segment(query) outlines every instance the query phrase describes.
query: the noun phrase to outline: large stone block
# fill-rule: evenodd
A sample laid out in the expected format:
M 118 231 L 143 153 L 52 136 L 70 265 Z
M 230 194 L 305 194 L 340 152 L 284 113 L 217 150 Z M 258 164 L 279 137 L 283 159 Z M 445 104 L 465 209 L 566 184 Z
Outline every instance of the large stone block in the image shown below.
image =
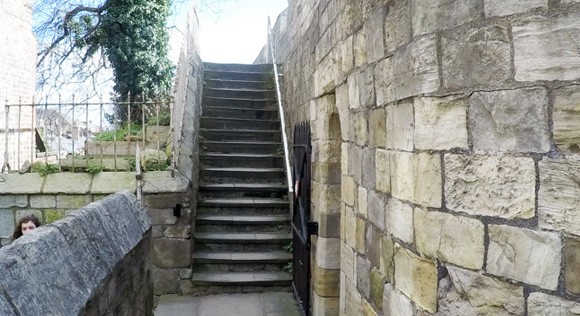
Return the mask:
M 136 190 L 136 180 L 134 172 L 102 172 L 95 175 L 92 182 L 91 189 L 91 194 L 109 194 L 121 191 L 126 190 L 133 192 Z
M 347 279 L 348 278 L 352 283 L 355 279 L 355 270 L 354 259 L 355 255 L 353 249 L 346 244 L 347 243 L 342 242 L 341 245 L 340 255 L 341 257 L 340 263 L 341 269 Z
M 414 172 L 414 158 L 412 153 L 404 152 L 392 152 L 391 155 L 390 169 L 391 177 L 391 193 L 393 197 L 403 200 L 409 201 L 413 201 Z
M 357 288 L 359 292 L 366 299 L 370 298 L 370 277 L 371 263 L 365 258 L 357 255 L 356 260 L 356 274 Z
M 497 86 L 511 78 L 511 44 L 508 25 L 496 25 L 474 28 L 462 29 L 445 33 L 442 38 L 442 64 L 443 86 L 448 89 L 459 89 L 467 87 L 471 88 L 475 86 Z
M 349 152 L 348 156 L 349 160 L 348 165 L 349 163 L 349 173 L 347 174 L 352 175 L 357 183 L 362 183 L 362 159 L 363 161 L 362 153 L 363 151 L 361 147 L 354 145 L 349 146 Z
M 155 295 L 162 295 L 178 293 L 179 291 L 179 281 L 180 277 L 179 274 L 179 270 L 175 269 L 157 269 L 153 268 L 152 271 L 152 275 Z
M 392 284 L 389 283 L 384 285 L 383 300 L 382 306 L 383 308 L 383 315 L 414 316 L 415 312 L 411 301 L 405 296 L 393 288 Z
M 48 194 L 85 194 L 89 193 L 91 182 L 93 177 L 89 174 L 85 173 L 54 173 L 46 176 L 46 182 L 43 188 L 43 193 Z
M 410 0 L 411 4 L 413 35 L 414 36 L 422 34 L 434 32 L 466 23 L 480 17 L 483 10 L 481 2 L 476 0 L 436 0 L 430 1 L 414 0 Z
M 344 240 L 347 245 L 352 248 L 356 248 L 356 232 L 357 218 L 354 211 L 351 207 L 346 207 L 345 214 L 343 222 L 344 228 L 344 233 L 340 236 L 344 236 Z
M 435 315 L 439 316 L 456 315 L 524 315 L 525 309 L 525 300 L 523 291 L 523 287 L 485 276 L 480 272 L 475 272 L 458 268 L 447 266 L 449 276 L 441 280 L 439 286 L 439 306 L 438 311 Z
M 467 101 L 464 97 L 450 96 L 452 97 L 440 98 L 421 97 L 415 99 L 414 103 L 415 119 L 415 131 L 414 135 L 415 147 L 422 150 L 448 150 L 454 148 L 460 148 L 464 149 L 468 148 L 468 137 L 466 113 L 467 107 Z
M 392 102 L 396 99 L 395 91 L 395 87 L 393 79 L 394 73 L 393 58 L 386 58 L 376 63 L 374 71 L 374 78 L 376 98 L 376 102 L 377 106 L 384 106 Z
M 358 203 L 357 214 L 358 214 L 364 218 L 368 218 L 368 198 L 367 200 L 368 194 L 367 189 L 363 187 L 359 187 L 358 190 Z
M 565 274 L 564 272 L 565 284 L 566 290 L 570 293 L 577 295 L 580 295 L 580 269 L 577 268 L 580 267 L 580 239 L 567 238 L 565 242 Z
M 438 279 L 436 263 L 422 258 L 403 248 L 399 248 L 395 254 L 395 286 L 423 309 L 431 313 L 435 312 L 437 308 L 437 287 Z
M 559 237 L 556 233 L 540 232 L 521 228 L 499 225 L 490 225 L 488 228 L 490 241 L 487 259 L 487 272 L 496 275 L 509 278 L 550 290 L 555 290 L 558 285 L 558 280 L 560 273 L 561 257 L 562 245 Z
M 143 180 L 143 193 L 146 194 L 173 193 L 183 192 L 187 192 L 190 185 L 190 181 L 185 177 L 177 173 L 174 177 L 170 171 L 151 171 L 144 173 Z
M 393 1 L 385 17 L 384 24 L 385 50 L 387 54 L 394 51 L 403 45 L 408 43 L 412 36 L 410 2 L 408 1 Z
M 375 160 L 375 150 L 371 148 L 363 148 L 362 159 L 363 157 L 362 164 L 362 185 L 368 189 L 375 189 L 376 175 Z
M 388 200 L 386 207 L 385 223 L 386 231 L 394 237 L 408 244 L 413 244 L 414 240 L 413 219 L 413 207 L 394 198 Z
M 441 207 L 442 178 L 440 159 L 440 155 L 432 155 L 428 153 L 423 153 L 415 154 L 403 152 L 395 152 L 391 154 L 391 192 L 393 197 L 403 200 L 414 202 L 425 206 L 434 207 Z
M 192 262 L 191 252 L 192 244 L 191 240 L 159 238 L 153 240 L 152 261 L 155 266 L 161 268 L 186 268 L 190 266 Z
M 339 297 L 323 297 L 319 296 L 315 291 L 312 295 L 313 298 L 312 303 L 312 314 L 315 315 L 326 316 L 330 316 L 339 315 Z M 293 300 L 287 305 L 295 309 Z
M 336 270 L 340 269 L 340 258 L 341 240 L 338 238 L 325 238 L 318 236 L 316 243 L 316 247 L 315 260 L 318 266 L 323 269 L 330 270 Z
M 390 158 L 390 152 L 382 149 L 377 149 L 375 153 L 375 181 L 376 179 L 375 188 L 379 191 L 385 193 L 391 193 Z
M 437 42 L 435 36 L 428 36 L 417 39 L 403 48 L 397 50 L 393 56 L 393 75 L 392 79 L 395 91 L 395 100 L 401 100 L 409 97 L 434 92 L 440 87 L 439 66 L 437 56 Z M 471 2 L 472 0 L 464 2 Z
M 56 202 L 57 208 L 66 209 L 78 209 L 91 203 L 92 199 L 90 195 L 56 195 Z
M 369 261 L 370 261 L 372 267 L 380 267 L 381 253 L 381 239 L 384 234 L 371 224 L 367 229 L 366 234 L 365 252 Z
M 415 125 L 413 109 L 413 104 L 410 102 L 406 102 L 395 105 L 388 106 L 386 112 L 386 147 L 390 149 L 396 149 L 408 151 L 412 151 L 413 149 L 414 135 Z
M 341 66 L 339 61 L 340 59 L 339 52 L 337 49 L 333 49 L 330 53 L 323 58 L 316 69 L 313 74 L 314 78 L 313 82 L 314 96 L 320 96 L 324 94 L 328 93 L 334 90 L 336 86 L 337 81 L 340 76 L 340 68 Z
M 356 285 L 355 285 L 350 281 L 346 278 L 345 287 L 345 306 L 343 315 L 362 315 L 362 299 L 361 295 L 357 289 Z
M 366 235 L 367 223 L 364 219 L 358 218 L 357 217 L 356 224 L 356 235 L 355 250 L 359 253 L 363 255 L 366 255 L 365 239 Z
M 371 146 L 384 148 L 386 145 L 386 113 L 384 108 L 380 108 L 369 111 L 369 143 Z
M 580 156 L 580 101 L 580 86 L 576 85 L 554 90 L 553 104 L 554 104 L 552 117 L 553 121 L 553 127 L 554 141 L 558 149 L 563 153 L 569 156 Z
M 14 212 L 11 210 L 0 210 L 0 238 L 11 238 L 14 231 L 15 225 L 15 219 Z
M 381 230 L 384 230 L 385 216 L 385 211 L 386 197 L 379 193 L 373 190 L 368 190 L 368 194 L 367 198 L 368 202 L 368 220 L 377 227 Z
M 313 287 L 318 296 L 325 297 L 339 297 L 339 286 L 338 288 L 339 280 L 340 270 L 332 270 L 320 268 L 317 264 L 314 263 L 312 271 L 312 281 Z
M 580 161 L 543 159 L 539 164 L 540 178 L 540 188 L 538 194 L 538 210 L 539 226 L 544 229 L 555 230 L 563 230 L 576 235 L 580 235 L 580 188 L 579 184 L 580 174 Z
M 16 173 L 13 173 L 4 175 L 5 177 L 4 181 L 0 182 L 0 194 L 41 194 L 41 189 L 45 181 L 46 177 L 42 177 L 35 173 L 22 174 Z
M 356 144 L 360 146 L 365 146 L 368 142 L 369 131 L 368 133 L 368 123 L 367 112 L 359 112 L 354 115 L 353 128 Z
M 28 205 L 28 196 L 26 195 L 0 195 L 0 208 L 4 208 L 21 207 L 27 207 Z
M 341 179 L 341 193 L 342 201 L 346 203 L 346 204 L 350 206 L 355 206 L 356 196 L 358 192 L 356 184 L 353 178 L 353 177 L 346 176 L 342 176 Z
M 33 208 L 55 208 L 56 206 L 56 196 L 52 195 L 31 195 L 30 198 L 30 207 Z
M 489 92 L 475 92 L 470 99 L 469 122 L 475 151 L 528 152 L 544 153 L 550 151 L 550 136 L 548 110 L 549 99 L 547 90 L 543 88 L 524 88 L 524 89 Z
M 373 267 L 371 270 L 370 278 L 371 280 L 370 284 L 371 292 L 370 299 L 377 308 L 378 310 L 382 310 L 383 296 L 384 287 L 385 283 L 385 279 L 377 268 Z
M 468 218 L 435 211 L 427 211 L 416 207 L 414 220 L 416 243 L 417 250 L 425 255 L 458 265 L 467 268 L 477 270 L 483 268 L 484 258 L 484 225 L 478 220 Z
M 394 282 L 395 264 L 394 258 L 395 254 L 395 245 L 390 236 L 384 234 L 381 240 L 381 248 L 380 269 L 381 273 L 386 277 L 388 282 Z
M 576 315 L 580 314 L 580 303 L 568 300 L 555 296 L 539 292 L 534 292 L 529 295 L 527 307 L 527 315 L 532 316 L 557 315 L 559 316 Z
M 530 158 L 521 158 L 509 156 L 467 156 L 450 154 L 445 156 L 445 173 L 446 177 L 445 190 L 445 196 L 448 208 L 454 211 L 477 215 L 491 216 L 505 218 L 533 218 L 535 211 L 535 181 L 536 175 L 534 161 Z
M 557 80 L 575 80 L 580 78 L 580 52 L 577 48 L 577 44 L 580 40 L 580 10 L 570 10 L 563 14 L 555 16 L 536 16 L 514 22 L 512 27 L 514 51 L 515 77 L 516 81 Z
M 371 63 L 376 61 L 380 59 L 385 56 L 384 35 L 384 30 L 383 26 L 386 12 L 384 7 L 380 7 L 372 11 L 372 12 L 365 22 L 364 26 L 365 38 L 366 38 L 367 62 Z
M 521 13 L 534 9 L 539 8 L 548 8 L 548 0 L 530 0 L 526 1 L 514 0 L 484 0 L 485 11 L 485 15 L 489 17 L 492 16 L 504 16 Z

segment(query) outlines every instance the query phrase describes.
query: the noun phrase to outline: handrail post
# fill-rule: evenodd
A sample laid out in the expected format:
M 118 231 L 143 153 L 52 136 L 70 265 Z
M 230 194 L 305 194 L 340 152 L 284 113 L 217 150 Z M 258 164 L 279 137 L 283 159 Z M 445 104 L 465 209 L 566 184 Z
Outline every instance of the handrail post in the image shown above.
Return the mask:
M 4 144 L 5 144 L 4 151 L 5 149 L 4 156 L 4 161 L 1 172 L 4 173 L 5 171 L 10 173 L 11 169 L 9 162 L 9 153 L 8 149 L 9 141 L 9 107 L 8 100 L 6 100 L 5 107 L 5 122 L 4 131 L 5 135 Z
M 278 70 L 277 67 L 272 38 L 271 25 L 270 17 L 268 17 L 268 38 L 269 48 L 271 56 L 274 73 L 277 98 L 278 105 L 280 118 L 281 122 L 281 129 L 284 152 L 285 160 L 287 181 L 288 187 L 288 192 L 293 194 L 294 190 L 293 185 L 289 158 L 289 154 L 288 141 L 286 133 L 285 117 L 282 104 Z

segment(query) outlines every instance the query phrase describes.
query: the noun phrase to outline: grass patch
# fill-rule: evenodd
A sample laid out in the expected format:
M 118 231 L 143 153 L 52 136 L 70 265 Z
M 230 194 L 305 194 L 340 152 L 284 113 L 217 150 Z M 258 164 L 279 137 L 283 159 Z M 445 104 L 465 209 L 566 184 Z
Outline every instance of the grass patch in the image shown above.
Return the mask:
M 32 166 L 32 172 L 38 173 L 40 175 L 44 177 L 45 176 L 49 174 L 58 173 L 60 170 L 58 165 L 54 164 L 45 163 L 39 162 L 34 162 Z

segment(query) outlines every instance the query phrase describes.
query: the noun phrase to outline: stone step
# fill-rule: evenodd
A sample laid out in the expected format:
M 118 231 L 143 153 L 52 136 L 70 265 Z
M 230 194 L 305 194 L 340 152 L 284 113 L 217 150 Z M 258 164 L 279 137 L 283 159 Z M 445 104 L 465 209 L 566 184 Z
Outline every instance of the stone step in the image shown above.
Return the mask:
M 199 143 L 203 153 L 247 154 L 258 154 L 281 155 L 283 154 L 282 144 L 278 142 L 244 141 L 208 141 L 204 140 Z
M 193 253 L 194 262 L 199 263 L 272 263 L 283 263 L 292 260 L 292 253 L 284 251 L 249 252 L 217 252 L 202 251 Z
M 224 71 L 253 72 L 258 72 L 269 73 L 273 72 L 273 68 L 272 64 L 247 64 L 225 63 L 217 63 L 205 62 L 203 63 L 205 71 L 212 70 Z
M 239 80 L 217 79 L 209 79 L 204 79 L 205 87 L 218 88 L 224 88 L 247 89 L 269 89 L 273 88 L 272 85 L 273 82 L 271 80 L 265 81 L 247 81 Z
M 198 206 L 207 207 L 242 207 L 265 208 L 280 208 L 289 206 L 289 201 L 282 199 L 255 198 L 230 198 L 232 199 L 224 198 L 198 198 Z
M 240 129 L 247 130 L 253 129 L 256 130 L 280 130 L 280 124 L 278 120 L 252 119 L 224 118 L 206 117 L 200 117 L 200 128 L 213 129 L 240 130 Z
M 257 191 L 264 192 L 262 191 L 281 192 L 287 192 L 287 185 L 283 183 L 202 183 L 199 185 L 199 189 L 205 191 L 221 191 L 219 192 L 228 191 Z
M 265 232 L 259 233 L 248 233 L 242 232 L 238 233 L 234 232 L 219 232 L 215 233 L 209 232 L 195 232 L 195 239 L 197 243 L 202 243 L 209 244 L 209 243 L 220 244 L 282 244 L 290 242 L 293 236 L 289 233 L 269 233 Z
M 271 215 L 288 216 L 290 215 L 290 211 L 288 207 L 271 208 L 249 207 L 207 207 L 199 206 L 196 213 L 196 216 L 214 215 L 241 216 L 267 216 Z
M 196 224 L 199 225 L 264 225 L 272 225 L 288 223 L 290 219 L 289 216 L 277 215 L 266 215 L 260 216 L 254 215 L 242 216 L 220 215 L 201 215 L 196 217 Z
M 202 103 L 203 109 L 211 107 L 230 107 L 249 108 L 267 110 L 277 110 L 278 108 L 277 99 L 269 99 L 257 100 L 249 99 L 229 98 L 211 97 L 207 96 L 203 96 Z
M 279 118 L 277 109 L 268 110 L 251 108 L 231 107 L 224 107 L 217 106 L 213 107 L 205 107 L 203 110 L 203 116 L 208 117 L 230 118 L 253 119 L 257 119 L 278 120 Z
M 210 141 L 271 141 L 280 142 L 281 138 L 281 134 L 280 130 L 238 130 L 216 129 L 201 129 L 201 135 L 202 139 Z
M 244 89 L 222 88 L 214 88 L 206 86 L 203 91 L 203 95 L 210 97 L 236 98 L 247 99 L 276 99 L 276 91 L 269 89 L 262 89 L 258 90 L 254 89 Z
M 290 285 L 292 281 L 292 276 L 287 272 L 278 272 L 272 271 L 270 272 L 199 272 L 194 272 L 192 279 L 193 285 L 220 286 L 253 286 L 260 285 L 264 286 L 281 285 Z
M 254 155 L 250 154 L 232 154 L 210 153 L 200 154 L 200 162 L 203 167 L 231 167 L 254 168 L 284 168 L 284 160 L 283 156 L 271 154 Z
M 218 70 L 205 70 L 204 73 L 204 79 L 226 79 L 230 80 L 251 81 L 268 81 L 272 80 L 273 75 L 271 73 L 250 71 L 240 71 Z
M 280 168 L 244 168 L 222 167 L 208 167 L 202 166 L 200 170 L 200 182 L 217 184 L 222 183 L 282 183 L 286 182 L 284 169 Z

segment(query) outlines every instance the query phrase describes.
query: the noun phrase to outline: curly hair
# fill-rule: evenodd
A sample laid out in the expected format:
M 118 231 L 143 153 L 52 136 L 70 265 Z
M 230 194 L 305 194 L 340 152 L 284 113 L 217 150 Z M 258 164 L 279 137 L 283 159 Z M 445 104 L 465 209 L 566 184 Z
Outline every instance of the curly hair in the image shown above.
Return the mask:
M 34 223 L 36 227 L 40 227 L 40 222 L 36 216 L 32 214 L 25 216 L 20 219 L 15 227 L 12 237 L 12 240 L 15 240 L 23 235 L 21 230 L 22 224 L 30 222 Z

